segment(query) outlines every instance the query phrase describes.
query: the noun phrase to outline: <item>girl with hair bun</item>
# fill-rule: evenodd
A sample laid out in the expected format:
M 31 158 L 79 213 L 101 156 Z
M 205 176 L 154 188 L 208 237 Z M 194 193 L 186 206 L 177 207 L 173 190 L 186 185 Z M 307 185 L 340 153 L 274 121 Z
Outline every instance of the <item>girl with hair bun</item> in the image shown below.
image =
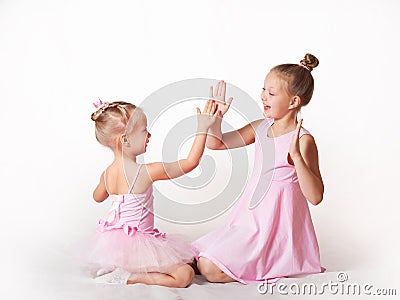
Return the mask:
M 222 150 L 240 147 L 255 143 L 255 162 L 253 172 L 241 196 L 230 215 L 220 227 L 194 242 L 196 250 L 197 267 L 201 274 L 210 282 L 227 282 L 238 281 L 243 283 L 260 282 L 270 282 L 283 277 L 322 272 L 319 249 L 307 202 L 317 206 L 323 199 L 324 187 L 319 168 L 317 148 L 313 137 L 308 130 L 302 127 L 302 120 L 297 121 L 297 115 L 301 107 L 310 103 L 314 88 L 314 80 L 311 72 L 319 63 L 317 57 L 307 53 L 300 64 L 284 64 L 273 67 L 265 78 L 261 94 L 265 118 L 251 122 L 242 128 L 222 134 L 221 127 L 221 118 L 211 127 L 206 144 L 209 149 Z M 233 99 L 225 101 L 226 83 L 220 80 L 213 94 L 213 98 L 218 107 L 218 112 L 221 117 L 226 113 Z

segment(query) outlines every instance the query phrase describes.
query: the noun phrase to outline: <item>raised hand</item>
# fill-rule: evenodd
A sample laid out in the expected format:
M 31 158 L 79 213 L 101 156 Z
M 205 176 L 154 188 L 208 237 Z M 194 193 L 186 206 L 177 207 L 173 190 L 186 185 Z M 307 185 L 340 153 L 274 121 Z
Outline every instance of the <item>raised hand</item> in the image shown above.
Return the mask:
M 228 110 L 232 102 L 233 98 L 231 96 L 226 102 L 225 98 L 226 94 L 226 83 L 222 80 L 217 83 L 217 84 L 214 90 L 212 85 L 210 88 L 210 99 L 214 100 L 217 105 L 217 108 L 219 117 L 223 117 L 223 116 Z
M 295 134 L 293 136 L 291 144 L 289 150 L 290 157 L 293 162 L 298 158 L 301 157 L 300 146 L 299 141 L 300 131 L 303 119 L 300 119 L 297 125 Z
M 210 100 L 208 100 L 203 110 L 203 112 L 201 112 L 199 108 L 196 108 L 197 112 L 197 116 L 198 124 L 199 128 L 206 131 L 215 123 L 218 113 L 217 105 L 214 101 Z

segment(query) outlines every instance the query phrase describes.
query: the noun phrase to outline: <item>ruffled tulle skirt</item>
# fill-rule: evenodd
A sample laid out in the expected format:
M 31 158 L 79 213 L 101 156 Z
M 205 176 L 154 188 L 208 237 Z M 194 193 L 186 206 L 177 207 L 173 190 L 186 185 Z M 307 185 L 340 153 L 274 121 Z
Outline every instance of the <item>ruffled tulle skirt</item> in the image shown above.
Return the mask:
M 103 232 L 98 232 L 85 243 L 85 250 L 82 257 L 86 266 L 91 273 L 103 268 L 115 267 L 119 267 L 132 273 L 141 273 L 156 272 L 167 273 L 174 266 L 181 264 L 190 263 L 193 261 L 195 254 L 194 250 L 190 243 L 185 237 L 177 235 L 163 234 L 156 235 L 138 232 L 131 236 L 127 235 L 121 228 Z

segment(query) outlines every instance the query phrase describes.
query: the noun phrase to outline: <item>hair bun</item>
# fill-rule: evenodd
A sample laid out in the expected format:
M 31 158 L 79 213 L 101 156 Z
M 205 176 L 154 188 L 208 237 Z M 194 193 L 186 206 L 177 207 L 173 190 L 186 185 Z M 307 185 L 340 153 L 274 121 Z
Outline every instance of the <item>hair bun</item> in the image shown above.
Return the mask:
M 301 60 L 300 63 L 305 66 L 311 71 L 316 67 L 319 65 L 319 60 L 313 55 L 309 53 L 307 53 L 304 58 L 304 59 Z

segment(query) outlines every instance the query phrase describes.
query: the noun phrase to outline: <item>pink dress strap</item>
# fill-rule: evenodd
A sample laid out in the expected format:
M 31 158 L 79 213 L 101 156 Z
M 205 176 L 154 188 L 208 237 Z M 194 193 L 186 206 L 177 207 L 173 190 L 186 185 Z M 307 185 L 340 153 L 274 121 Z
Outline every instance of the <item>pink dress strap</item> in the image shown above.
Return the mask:
M 106 180 L 106 170 L 107 170 L 106 168 L 103 174 L 104 178 L 104 183 L 106 191 L 110 196 L 110 194 L 107 187 Z
M 142 164 L 138 164 L 140 165 L 138 167 L 135 175 L 129 188 L 128 193 L 131 193 L 132 189 L 133 189 L 134 185 L 135 184 L 139 174 L 139 172 L 142 166 Z
M 304 135 L 308 135 L 306 134 L 311 135 L 311 134 L 308 130 L 303 127 L 301 127 L 299 135 L 299 137 L 302 137 Z

